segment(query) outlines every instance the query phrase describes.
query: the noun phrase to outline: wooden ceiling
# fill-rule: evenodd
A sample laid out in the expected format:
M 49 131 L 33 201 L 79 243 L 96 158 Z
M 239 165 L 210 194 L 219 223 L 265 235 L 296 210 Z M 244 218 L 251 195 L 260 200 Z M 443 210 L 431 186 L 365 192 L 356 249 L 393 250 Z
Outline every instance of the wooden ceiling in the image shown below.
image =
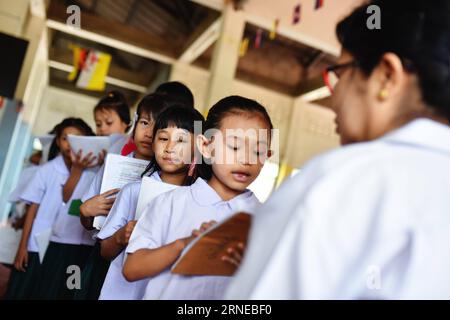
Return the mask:
M 219 12 L 187 0 L 52 0 L 48 8 L 47 18 L 64 23 L 67 18 L 66 7 L 72 4 L 80 6 L 82 10 L 82 29 L 87 30 L 140 47 L 177 60 L 190 44 L 220 16 Z M 279 35 L 273 40 L 268 40 L 269 30 L 263 30 L 263 39 L 260 48 L 254 48 L 255 38 L 259 28 L 247 22 L 243 36 L 251 41 L 246 55 L 240 58 L 236 74 L 239 79 L 295 97 L 322 86 L 321 74 L 324 67 L 335 61 L 334 57 L 321 51 Z M 68 44 L 73 43 L 110 53 L 113 57 L 109 76 L 118 78 L 148 88 L 161 69 L 167 66 L 163 63 L 141 57 L 113 48 L 61 32 L 53 32 L 50 51 L 50 59 L 66 64 L 71 64 L 71 54 Z M 214 43 L 198 58 L 193 63 L 201 68 L 209 69 L 214 48 Z M 60 72 L 52 72 L 52 81 L 64 85 L 64 78 Z M 139 96 L 135 93 L 128 92 L 130 96 Z

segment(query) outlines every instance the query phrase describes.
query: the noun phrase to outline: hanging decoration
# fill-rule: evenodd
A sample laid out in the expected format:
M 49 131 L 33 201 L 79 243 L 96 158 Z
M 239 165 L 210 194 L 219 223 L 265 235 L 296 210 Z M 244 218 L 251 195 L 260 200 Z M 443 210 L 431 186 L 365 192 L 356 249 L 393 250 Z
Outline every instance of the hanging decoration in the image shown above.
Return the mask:
M 245 37 L 241 42 L 241 43 L 239 51 L 239 57 L 244 57 L 246 54 L 247 53 L 250 40 L 247 36 L 246 38 Z
M 301 19 L 301 4 L 299 3 L 298 5 L 294 7 L 293 16 L 293 25 L 300 23 Z
M 257 33 L 255 39 L 254 48 L 256 49 L 260 48 L 260 47 L 262 43 L 262 39 L 263 31 L 260 27 L 257 31 Z
M 94 91 L 105 91 L 106 79 L 109 69 L 111 61 L 111 55 L 95 50 L 90 50 L 76 46 L 72 46 L 74 57 L 74 69 L 67 79 L 75 83 L 78 88 Z
M 324 4 L 324 0 L 316 0 L 315 5 L 315 10 L 317 10 L 321 8 Z
M 269 35 L 270 40 L 274 40 L 276 37 L 280 21 L 281 20 L 277 19 L 275 20 L 274 20 L 272 29 Z

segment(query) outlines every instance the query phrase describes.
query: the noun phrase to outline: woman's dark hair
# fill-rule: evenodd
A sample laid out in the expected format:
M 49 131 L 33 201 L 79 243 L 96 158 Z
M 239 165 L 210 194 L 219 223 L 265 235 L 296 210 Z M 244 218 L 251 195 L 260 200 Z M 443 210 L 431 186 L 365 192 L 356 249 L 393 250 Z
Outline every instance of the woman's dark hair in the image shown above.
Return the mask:
M 152 121 L 156 121 L 156 120 L 161 112 L 166 109 L 169 105 L 165 96 L 157 93 L 153 93 L 146 96 L 140 101 L 137 107 L 137 111 L 138 119 L 146 115 L 150 117 Z
M 273 125 L 269 115 L 266 110 L 261 104 L 254 100 L 239 96 L 230 96 L 222 99 L 218 102 L 209 110 L 208 115 L 206 120 L 206 124 L 205 131 L 212 129 L 219 129 L 221 125 L 221 121 L 228 115 L 233 115 L 256 114 L 262 117 L 267 124 L 270 130 L 273 130 Z
M 156 137 L 157 131 L 170 127 L 175 127 L 189 131 L 191 133 L 195 133 L 196 124 L 202 128 L 204 128 L 205 120 L 201 113 L 195 109 L 191 108 L 187 108 L 183 105 L 174 105 L 161 112 L 156 120 L 153 132 L 153 137 Z M 196 179 L 198 177 L 206 178 L 203 175 L 203 164 L 196 164 L 193 176 L 187 178 L 183 185 L 191 185 Z M 147 174 L 150 175 L 161 170 L 161 169 L 156 160 L 155 154 L 142 175 L 143 176 Z M 198 152 L 196 152 L 198 156 Z
M 181 104 L 187 106 L 185 107 L 194 108 L 194 97 L 191 91 L 187 86 L 180 82 L 175 81 L 173 82 L 167 82 L 160 85 L 155 91 L 156 92 L 167 96 L 167 102 L 171 105 Z
M 337 36 L 343 48 L 353 55 L 360 68 L 366 75 L 370 74 L 379 63 L 383 55 L 388 52 L 395 53 L 402 60 L 405 70 L 417 74 L 424 101 L 441 115 L 450 118 L 450 0 L 435 0 L 431 1 L 419 0 L 373 0 L 368 3 L 355 9 L 351 14 L 339 23 L 336 30 Z M 367 26 L 370 15 L 368 9 L 370 5 L 376 5 L 380 9 L 381 19 L 381 29 L 371 29 Z
M 130 117 L 130 108 L 123 94 L 118 91 L 111 91 L 103 98 L 98 102 L 94 109 L 94 113 L 105 110 L 112 111 L 116 112 L 123 123 L 130 125 L 131 122 Z
M 95 136 L 95 134 L 92 130 L 90 126 L 80 118 L 66 118 L 59 124 L 55 127 L 55 131 L 56 139 L 60 138 L 64 130 L 65 129 L 69 127 L 74 127 L 81 131 L 85 136 Z
M 165 96 L 161 94 L 154 93 L 146 96 L 140 101 L 137 107 L 137 112 L 136 110 L 137 117 L 136 121 L 145 116 L 149 116 L 151 121 L 156 121 L 156 120 L 161 112 L 169 107 L 169 105 Z M 136 126 L 135 126 L 132 133 L 132 137 L 134 137 L 135 131 Z
M 52 141 L 51 145 L 49 149 L 48 157 L 47 161 L 50 161 L 57 157 L 60 151 L 56 141 L 56 136 L 55 137 Z M 50 134 L 54 134 L 56 135 L 56 131 L 58 126 L 57 124 L 49 133 Z

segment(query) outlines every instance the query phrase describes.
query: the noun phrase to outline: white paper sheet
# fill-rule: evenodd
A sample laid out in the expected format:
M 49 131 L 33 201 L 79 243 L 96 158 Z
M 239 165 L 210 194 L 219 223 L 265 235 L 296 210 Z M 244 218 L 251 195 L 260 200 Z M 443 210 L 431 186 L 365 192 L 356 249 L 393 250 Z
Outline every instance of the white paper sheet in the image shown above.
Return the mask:
M 52 231 L 52 230 L 53 229 L 49 228 L 35 235 L 35 239 L 37 243 L 38 247 L 38 251 L 39 257 L 41 264 L 42 264 L 45 254 L 49 244 Z
M 111 142 L 110 137 L 90 136 L 84 136 L 68 135 L 68 139 L 72 150 L 75 154 L 82 150 L 82 154 L 85 156 L 90 153 L 92 153 L 92 155 L 97 157 L 103 150 L 108 150 L 110 146 Z
M 21 237 L 22 231 L 17 231 L 9 226 L 0 226 L 0 263 L 13 264 L 15 259 L 16 254 L 18 249 Z
M 141 216 L 146 207 L 150 202 L 153 199 L 159 195 L 165 192 L 170 191 L 176 188 L 176 185 L 169 184 L 156 181 L 148 177 L 144 177 L 142 180 L 141 185 L 138 201 L 136 215 L 136 220 L 138 220 Z
M 116 188 L 121 189 L 125 185 L 129 183 L 139 181 L 143 172 L 150 161 L 136 159 L 114 154 L 108 154 L 105 164 L 105 168 L 102 181 L 100 194 Z M 96 229 L 100 230 L 106 218 L 107 217 L 99 216 L 94 219 L 93 225 Z
M 47 135 L 37 136 L 41 144 L 42 148 L 43 148 L 48 145 L 50 145 L 55 137 L 55 135 L 53 134 L 49 134 Z

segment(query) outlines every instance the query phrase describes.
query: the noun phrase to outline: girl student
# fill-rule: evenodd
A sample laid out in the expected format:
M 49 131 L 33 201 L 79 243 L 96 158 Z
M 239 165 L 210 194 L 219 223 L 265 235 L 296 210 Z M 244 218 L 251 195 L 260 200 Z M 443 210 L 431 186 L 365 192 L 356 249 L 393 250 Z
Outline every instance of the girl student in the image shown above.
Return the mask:
M 311 161 L 299 175 L 289 180 L 266 202 L 253 222 L 248 245 L 243 263 L 227 294 L 227 298 L 264 300 L 279 299 L 354 299 L 395 300 L 450 299 L 450 258 L 449 249 L 450 203 L 448 193 L 450 186 L 450 3 L 446 0 L 427 1 L 421 0 L 398 1 L 373 0 L 365 3 L 355 9 L 337 25 L 336 32 L 342 47 L 342 52 L 337 64 L 327 68 L 330 87 L 333 107 L 337 114 L 336 120 L 344 147 L 327 153 Z M 376 5 L 383 14 L 383 28 L 376 30 L 367 29 L 367 12 Z M 270 215 L 276 209 L 277 215 Z
M 150 161 L 153 156 L 152 144 L 153 140 L 153 129 L 154 123 L 160 112 L 168 107 L 165 97 L 159 94 L 149 94 L 138 103 L 136 123 L 133 128 L 132 137 L 137 150 L 127 155 L 129 157 Z M 76 291 L 74 298 L 78 300 L 97 300 L 111 261 L 102 258 L 100 254 L 100 242 L 96 241 L 94 248 L 82 273 L 81 285 L 81 289 Z M 90 190 L 82 198 L 84 201 L 80 208 L 80 214 L 81 222 L 87 230 L 92 230 L 93 219 L 97 216 L 108 214 L 115 200 L 113 197 L 119 190 L 111 190 L 99 195 L 103 172 L 99 172 L 95 178 Z M 91 194 L 97 193 L 94 197 L 88 198 Z
M 99 136 L 110 136 L 111 138 L 112 145 L 107 152 L 119 153 L 129 137 L 125 136 L 130 127 L 131 122 L 130 115 L 130 108 L 124 96 L 118 91 L 111 91 L 105 97 L 100 100 L 94 108 L 94 117 L 96 128 L 96 134 Z
M 94 117 L 96 128 L 96 134 L 99 136 L 109 136 L 112 144 L 107 151 L 109 153 L 120 153 L 129 138 L 126 134 L 131 127 L 130 114 L 130 108 L 123 94 L 118 91 L 112 91 L 100 100 L 94 108 Z M 100 185 L 102 176 L 103 176 L 104 166 L 102 166 L 94 178 L 92 183 L 88 185 L 86 190 L 82 191 L 80 189 L 80 194 L 83 195 L 90 190 L 92 185 Z M 98 248 L 95 245 L 88 260 L 83 274 L 92 269 L 92 264 L 96 264 L 101 262 L 96 262 L 95 258 L 100 256 L 96 254 Z M 74 202 L 81 206 L 82 201 L 77 199 Z M 84 293 L 87 291 L 77 290 L 76 294 Z M 105 155 L 103 152 L 101 161 L 103 162 Z M 82 287 L 86 288 L 87 284 Z
M 20 197 L 24 201 L 30 204 L 27 212 L 20 244 L 16 256 L 7 294 L 6 299 L 16 299 L 20 300 L 36 298 L 34 292 L 42 271 L 43 266 L 40 262 L 39 251 L 43 250 L 38 237 L 51 229 L 57 214 L 63 202 L 67 202 L 67 197 L 70 190 L 66 190 L 64 186 L 69 178 L 72 171 L 80 170 L 95 160 L 88 154 L 84 159 L 75 161 L 72 155 L 67 137 L 69 134 L 76 135 L 93 135 L 92 129 L 82 120 L 74 118 L 66 118 L 56 128 L 55 139 L 60 155 L 40 167 L 27 187 Z
M 181 187 L 158 196 L 148 205 L 143 215 L 137 223 L 126 250 L 127 258 L 123 268 L 123 274 L 128 281 L 135 281 L 148 278 L 144 299 L 218 299 L 222 297 L 229 281 L 229 277 L 207 276 L 182 276 L 170 273 L 170 268 L 179 257 L 183 250 L 200 231 L 194 230 L 200 226 L 202 232 L 211 225 L 210 221 L 222 221 L 240 210 L 252 212 L 260 203 L 247 187 L 258 177 L 266 159 L 271 153 L 269 149 L 272 126 L 271 120 L 264 107 L 255 101 L 237 96 L 231 96 L 221 100 L 210 109 L 206 122 L 206 134 L 197 138 L 197 144 L 203 157 L 211 163 L 210 170 L 207 180 L 198 178 L 195 183 L 187 187 Z M 264 132 L 261 136 L 252 132 Z
M 112 91 L 100 100 L 94 108 L 94 117 L 96 128 L 96 132 L 97 136 L 109 136 L 113 145 L 106 151 L 109 153 L 114 153 L 119 154 L 127 139 L 126 132 L 131 128 L 130 112 L 130 108 L 123 95 L 118 91 Z M 85 200 L 97 195 L 99 192 L 104 169 L 103 165 L 98 172 L 91 185 L 83 196 L 82 200 Z
M 154 156 L 143 175 L 148 173 L 151 179 L 156 182 L 152 187 L 157 191 L 163 183 L 179 186 L 188 186 L 194 182 L 198 174 L 194 159 L 195 147 L 195 121 L 204 128 L 204 118 L 197 110 L 180 106 L 172 106 L 161 113 L 156 121 L 153 133 L 154 140 L 153 145 Z M 102 256 L 108 259 L 113 260 L 107 274 L 100 296 L 100 300 L 139 300 L 143 298 L 145 288 L 147 283 L 146 279 L 135 282 L 128 282 L 122 274 L 122 270 L 126 246 L 136 222 L 136 210 L 141 183 L 137 182 L 126 185 L 121 191 L 103 227 L 97 237 L 102 240 Z
M 72 272 L 79 272 L 84 266 L 87 257 L 93 245 L 92 234 L 86 231 L 79 223 L 79 217 L 78 208 L 73 205 L 75 200 L 80 198 L 82 193 L 86 190 L 98 170 L 98 159 L 90 154 L 83 158 L 81 151 L 76 154 L 71 153 L 71 163 L 69 176 L 62 189 L 62 204 L 55 215 L 51 230 L 50 239 L 44 258 L 41 271 L 35 292 L 35 298 L 40 299 L 69 299 L 73 292 L 67 280 L 69 267 L 77 266 L 78 271 L 74 270 Z M 89 136 L 95 135 L 92 131 L 85 130 L 84 135 Z M 66 147 L 70 148 L 69 143 Z

